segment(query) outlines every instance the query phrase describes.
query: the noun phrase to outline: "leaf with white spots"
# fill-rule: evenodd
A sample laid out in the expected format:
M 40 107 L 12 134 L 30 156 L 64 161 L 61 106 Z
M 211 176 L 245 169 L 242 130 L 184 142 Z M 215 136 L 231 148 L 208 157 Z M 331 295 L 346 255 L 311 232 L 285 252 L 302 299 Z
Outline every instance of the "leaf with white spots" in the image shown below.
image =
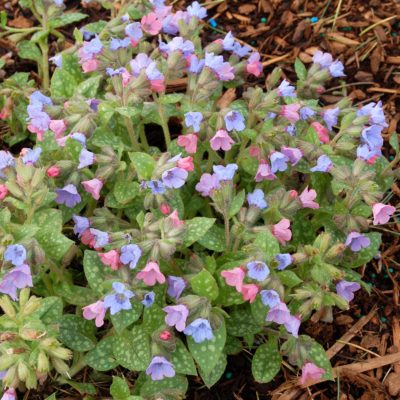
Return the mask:
M 61 342 L 73 350 L 81 352 L 92 350 L 96 344 L 96 340 L 94 336 L 94 327 L 93 322 L 84 319 L 76 315 L 69 314 L 62 316 L 60 327 L 59 337 Z
M 204 373 L 201 368 L 199 368 L 199 372 L 202 379 L 205 385 L 209 388 L 210 388 L 216 383 L 217 383 L 225 371 L 227 364 L 227 357 L 225 354 L 221 354 L 216 365 L 215 366 L 213 370 L 208 373 Z
M 155 304 L 154 304 L 149 308 L 145 308 L 143 314 L 143 327 L 146 331 L 147 333 L 151 334 L 161 326 L 164 322 L 165 316 L 166 314 L 159 305 Z
M 319 367 L 325 370 L 325 374 L 323 376 L 324 379 L 333 379 L 332 371 L 332 367 L 329 359 L 324 348 L 317 342 L 313 339 L 305 335 L 301 335 L 299 340 L 306 344 L 306 349 L 307 353 L 306 354 L 307 360 L 309 360 Z
M 156 163 L 152 156 L 148 154 L 140 152 L 130 152 L 129 157 L 138 175 L 139 179 L 147 180 L 151 179 Z
M 233 199 L 229 210 L 229 218 L 231 218 L 237 214 L 240 210 L 244 202 L 245 198 L 245 190 L 241 190 Z
M 215 222 L 215 218 L 197 217 L 185 221 L 186 230 L 184 238 L 184 246 L 188 247 L 200 239 L 204 237 L 209 229 L 213 226 Z
M 115 337 L 114 336 L 110 336 L 101 340 L 94 349 L 87 353 L 85 359 L 86 362 L 89 366 L 97 371 L 107 371 L 117 367 L 118 363 L 113 353 L 113 345 Z
M 222 252 L 225 250 L 226 246 L 225 234 L 224 229 L 214 224 L 207 232 L 203 237 L 198 240 L 199 244 L 208 249 L 218 252 Z
M 206 297 L 211 300 L 215 300 L 218 296 L 219 293 L 218 286 L 213 276 L 204 268 L 203 270 L 194 276 L 190 279 L 190 283 L 194 293 L 200 296 Z
M 184 344 L 181 340 L 177 338 L 176 341 L 176 347 L 174 351 L 170 353 L 170 361 L 173 365 L 176 373 L 187 375 L 197 375 L 196 368 L 193 359 L 191 355 Z
M 113 353 L 118 363 L 122 366 L 132 371 L 144 371 L 148 366 L 150 362 L 151 356 L 149 335 L 145 332 L 143 328 L 139 326 L 134 326 L 132 331 L 126 331 L 114 337 L 113 348 Z
M 364 248 L 355 254 L 355 259 L 350 263 L 351 268 L 356 268 L 363 265 L 372 260 L 373 257 L 377 255 L 382 241 L 381 238 L 382 234 L 375 232 L 363 234 L 369 238 L 371 243 L 368 247 Z
M 217 364 L 220 356 L 224 348 L 226 340 L 226 327 L 224 321 L 219 329 L 213 332 L 214 336 L 212 340 L 206 340 L 201 343 L 196 343 L 191 337 L 187 337 L 188 347 L 195 360 L 199 366 L 205 374 L 209 374 L 213 370 Z
M 267 383 L 271 381 L 278 373 L 281 367 L 282 358 L 279 352 L 277 340 L 274 338 L 270 338 L 267 343 L 265 343 L 258 347 L 254 355 L 252 362 L 252 371 L 254 378 L 257 382 L 263 383 Z
M 165 378 L 161 380 L 157 381 L 153 381 L 149 376 L 140 389 L 140 395 L 148 398 L 148 397 L 157 399 L 158 398 L 164 398 L 163 394 L 167 393 L 171 395 L 168 398 L 176 399 L 183 398 L 188 388 L 188 382 L 186 376 L 176 374 L 173 378 Z
M 126 204 L 128 203 L 136 197 L 139 193 L 140 185 L 136 182 L 131 182 L 124 180 L 118 180 L 115 184 L 113 189 L 113 193 L 115 198 L 118 202 L 122 204 Z
M 142 314 L 143 305 L 136 300 L 131 301 L 132 308 L 129 310 L 123 310 L 111 316 L 111 320 L 113 325 L 117 332 L 121 332 L 127 327 L 138 320 Z

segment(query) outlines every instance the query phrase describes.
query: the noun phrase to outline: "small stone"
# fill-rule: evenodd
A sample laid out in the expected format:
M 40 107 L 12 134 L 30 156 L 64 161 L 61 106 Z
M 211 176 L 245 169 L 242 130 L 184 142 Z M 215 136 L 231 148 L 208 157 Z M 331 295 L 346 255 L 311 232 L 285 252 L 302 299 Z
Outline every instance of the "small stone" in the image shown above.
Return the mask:
M 262 17 L 261 20 L 262 23 L 266 23 L 267 22 L 267 18 L 266 17 Z
M 226 372 L 225 376 L 227 380 L 228 379 L 231 379 L 233 376 L 232 372 Z

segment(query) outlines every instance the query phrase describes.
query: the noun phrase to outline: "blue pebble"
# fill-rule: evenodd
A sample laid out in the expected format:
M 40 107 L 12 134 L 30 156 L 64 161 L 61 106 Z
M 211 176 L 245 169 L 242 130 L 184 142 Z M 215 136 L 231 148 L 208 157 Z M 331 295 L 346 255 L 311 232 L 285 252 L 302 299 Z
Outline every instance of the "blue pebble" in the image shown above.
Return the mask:
M 210 25 L 214 28 L 216 28 L 218 24 L 217 23 L 212 17 L 209 21 Z
M 315 23 L 318 22 L 319 18 L 317 17 L 312 17 L 311 19 L 311 23 Z

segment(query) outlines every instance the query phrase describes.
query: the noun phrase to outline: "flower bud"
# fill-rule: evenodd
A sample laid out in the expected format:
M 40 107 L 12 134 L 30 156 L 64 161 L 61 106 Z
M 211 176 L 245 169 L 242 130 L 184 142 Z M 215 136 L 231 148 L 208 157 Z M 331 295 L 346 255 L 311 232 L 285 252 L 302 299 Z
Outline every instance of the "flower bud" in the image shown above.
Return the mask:
M 14 307 L 9 297 L 5 295 L 2 295 L 0 299 L 0 306 L 6 315 L 11 318 L 15 318 L 16 314 Z M 0 370 L 2 370 L 1 367 Z
M 37 370 L 42 373 L 47 373 L 50 371 L 50 367 L 48 358 L 44 351 L 40 351 L 38 357 L 37 366 Z
M 51 348 L 48 350 L 48 352 L 53 358 L 56 357 L 60 359 L 67 360 L 71 359 L 72 355 L 72 354 L 71 350 L 64 348 L 60 346 L 61 347 Z
M 5 354 L 3 353 L 0 357 L 0 371 L 7 370 L 19 359 L 18 355 L 12 354 Z
M 17 366 L 17 371 L 19 379 L 24 382 L 25 382 L 27 378 L 28 380 L 29 370 L 27 366 L 24 361 L 20 361 Z
M 29 288 L 25 288 L 20 291 L 20 296 L 19 303 L 21 308 L 28 302 L 30 294 L 30 290 Z
M 330 262 L 334 261 L 334 260 L 343 255 L 344 252 L 346 248 L 346 245 L 342 243 L 338 243 L 338 244 L 333 245 L 327 252 L 324 257 L 325 261 Z
M 63 361 L 57 358 L 52 357 L 51 359 L 51 363 L 52 365 L 56 370 L 56 371 L 62 375 L 66 375 L 67 374 L 69 370 L 69 366 Z

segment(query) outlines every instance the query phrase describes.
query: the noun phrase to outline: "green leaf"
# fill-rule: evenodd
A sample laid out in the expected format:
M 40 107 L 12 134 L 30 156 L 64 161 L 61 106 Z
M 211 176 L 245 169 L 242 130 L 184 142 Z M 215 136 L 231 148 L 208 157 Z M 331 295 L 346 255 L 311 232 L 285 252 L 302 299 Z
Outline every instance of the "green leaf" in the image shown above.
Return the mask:
M 97 252 L 93 251 L 85 250 L 83 261 L 84 271 L 85 275 L 90 287 L 92 288 L 94 292 L 100 295 L 103 295 L 104 289 L 103 285 L 106 281 L 114 278 L 115 280 L 118 276 L 117 273 L 110 268 L 106 266 L 102 263 L 100 258 Z
M 96 340 L 93 334 L 93 323 L 82 318 L 76 315 L 67 314 L 62 317 L 60 327 L 59 337 L 62 342 L 67 346 L 73 350 L 77 351 L 82 352 L 88 351 L 94 348 L 96 344 Z
M 87 98 L 91 98 L 95 97 L 99 88 L 102 79 L 102 75 L 97 75 L 86 79 L 78 85 L 74 91 L 75 94 L 79 94 Z
M 268 342 L 263 344 L 257 348 L 252 361 L 252 371 L 254 378 L 257 382 L 264 383 L 268 383 L 277 375 L 281 368 L 282 358 L 279 352 L 277 340 L 274 338 L 270 338 Z
M 147 308 L 144 309 L 143 316 L 143 327 L 148 334 L 151 334 L 156 330 L 162 325 L 164 324 L 165 314 L 165 313 L 159 305 L 155 304 L 154 303 L 151 307 Z
M 309 337 L 301 335 L 300 338 L 307 338 L 307 345 L 308 349 L 307 354 L 307 359 L 311 360 L 312 362 L 320 368 L 322 368 L 326 371 L 322 378 L 329 379 L 333 379 L 332 371 L 332 367 L 329 359 L 323 347 L 317 342 L 313 339 Z
M 110 387 L 110 393 L 114 400 L 126 400 L 130 396 L 130 392 L 129 387 L 125 380 L 126 379 L 121 378 L 117 376 L 113 376 L 112 379 L 112 383 Z
M 229 334 L 238 337 L 242 337 L 246 335 L 250 335 L 259 333 L 262 329 L 263 323 L 258 323 L 253 317 L 250 307 L 248 303 L 233 307 L 230 311 L 230 317 L 227 321 L 227 330 Z
M 219 359 L 213 370 L 208 373 L 204 373 L 201 369 L 200 367 L 199 371 L 200 375 L 205 385 L 209 388 L 210 388 L 216 383 L 217 383 L 225 371 L 227 363 L 227 358 L 225 354 L 221 354 Z
M 152 156 L 145 153 L 137 152 L 130 152 L 129 157 L 138 175 L 139 179 L 150 180 L 156 163 Z
M 351 268 L 355 268 L 363 265 L 372 260 L 373 257 L 377 255 L 382 241 L 380 233 L 374 232 L 363 234 L 369 238 L 371 242 L 368 247 L 363 249 L 356 253 L 356 259 L 351 262 Z
M 299 80 L 303 80 L 304 81 L 307 77 L 307 70 L 305 66 L 300 59 L 297 58 L 294 65 L 296 74 Z
M 134 326 L 132 331 L 126 331 L 114 337 L 113 352 L 117 362 L 124 367 L 132 371 L 145 371 L 149 364 L 151 359 L 150 341 L 149 336 L 141 326 Z
M 63 306 L 62 300 L 55 296 L 52 296 L 41 299 L 40 308 L 33 314 L 39 317 L 43 323 L 48 324 L 52 324 L 59 323 L 62 316 Z
M 123 331 L 127 327 L 138 320 L 141 315 L 143 307 L 142 304 L 136 301 L 131 302 L 132 306 L 131 310 L 123 310 L 111 316 L 111 320 L 116 331 L 119 332 Z
M 51 84 L 50 88 L 52 97 L 68 98 L 72 97 L 76 88 L 85 78 L 85 77 L 78 62 L 78 58 L 74 55 L 66 54 L 62 56 L 62 68 L 56 68 L 52 76 L 51 80 Z
M 212 340 L 206 340 L 201 343 L 196 343 L 191 337 L 187 337 L 188 346 L 191 353 L 203 372 L 206 374 L 208 374 L 214 369 L 217 364 L 224 347 L 226 339 L 226 327 L 224 321 L 217 331 L 213 332 L 214 336 Z
M 196 217 L 190 220 L 186 220 L 185 223 L 186 228 L 184 240 L 184 246 L 188 247 L 195 242 L 204 237 L 208 230 L 213 226 L 215 222 L 215 218 Z
M 92 368 L 98 371 L 107 371 L 117 367 L 118 363 L 115 358 L 113 352 L 113 348 L 114 336 L 110 336 L 101 340 L 94 349 L 87 353 L 85 359 L 86 363 Z
M 65 282 L 61 282 L 60 284 L 54 287 L 55 294 L 61 297 L 69 304 L 70 304 L 82 307 L 95 302 L 97 300 L 97 296 L 95 294 L 90 288 L 73 285 Z
M 42 55 L 40 49 L 34 43 L 29 41 L 23 40 L 17 44 L 18 53 L 19 57 L 37 62 L 37 64 L 41 65 L 42 61 Z
M 75 382 L 76 381 L 61 378 L 61 383 L 70 385 L 72 387 L 76 390 L 81 394 L 85 394 L 96 395 L 97 391 L 95 386 L 93 384 L 89 383 Z
M 296 273 L 290 270 L 284 270 L 286 271 L 277 272 L 277 276 L 284 286 L 289 287 L 287 288 L 292 288 L 298 285 L 304 281 L 298 277 Z
M 389 142 L 392 148 L 394 149 L 396 154 L 399 153 L 399 137 L 397 132 L 393 132 L 390 137 Z
M 198 243 L 207 249 L 212 250 L 218 252 L 223 252 L 226 247 L 226 243 L 224 229 L 216 225 L 213 225 L 202 238 L 198 240 Z
M 177 375 L 172 378 L 165 378 L 158 381 L 154 381 L 148 378 L 140 389 L 140 395 L 145 397 L 149 396 L 155 396 L 154 398 L 158 398 L 155 395 L 165 393 L 166 391 L 174 393 L 181 396 L 175 396 L 171 398 L 181 398 L 186 392 L 188 388 L 188 383 L 187 378 L 181 375 Z
M 58 28 L 72 23 L 80 21 L 87 17 L 87 15 L 82 13 L 77 12 L 74 12 L 70 13 L 64 13 L 59 17 L 50 19 L 48 23 L 49 27 L 52 29 Z
M 34 43 L 38 43 L 40 41 L 44 39 L 46 39 L 49 34 L 49 31 L 47 30 L 42 30 L 35 32 L 35 34 L 31 37 L 30 41 Z
M 83 28 L 84 31 L 98 34 L 104 29 L 107 24 L 107 22 L 102 20 L 94 22 L 85 25 Z
M 280 253 L 280 248 L 278 240 L 274 237 L 270 231 L 264 231 L 257 233 L 256 238 L 254 242 L 254 248 L 258 249 L 264 253 L 266 258 L 272 258 L 276 255 Z
M 137 182 L 130 182 L 125 180 L 123 181 L 117 181 L 114 186 L 113 193 L 115 198 L 119 203 L 123 204 L 127 204 L 139 194 L 139 190 L 140 186 Z
M 160 97 L 160 103 L 163 104 L 174 104 L 180 102 L 184 96 L 183 94 L 179 93 L 175 93 L 171 94 L 167 94 Z
M 190 279 L 190 283 L 194 293 L 200 296 L 204 296 L 211 300 L 215 300 L 218 297 L 219 291 L 217 283 L 211 273 L 205 269 L 204 269 Z
M 185 345 L 181 340 L 177 338 L 176 341 L 176 347 L 174 351 L 170 353 L 170 361 L 173 365 L 176 373 L 186 375 L 197 375 L 196 368 L 192 357 Z
M 243 190 L 237 194 L 234 198 L 231 204 L 229 211 L 229 218 L 231 218 L 237 214 L 240 210 L 244 202 L 245 198 L 245 190 Z

